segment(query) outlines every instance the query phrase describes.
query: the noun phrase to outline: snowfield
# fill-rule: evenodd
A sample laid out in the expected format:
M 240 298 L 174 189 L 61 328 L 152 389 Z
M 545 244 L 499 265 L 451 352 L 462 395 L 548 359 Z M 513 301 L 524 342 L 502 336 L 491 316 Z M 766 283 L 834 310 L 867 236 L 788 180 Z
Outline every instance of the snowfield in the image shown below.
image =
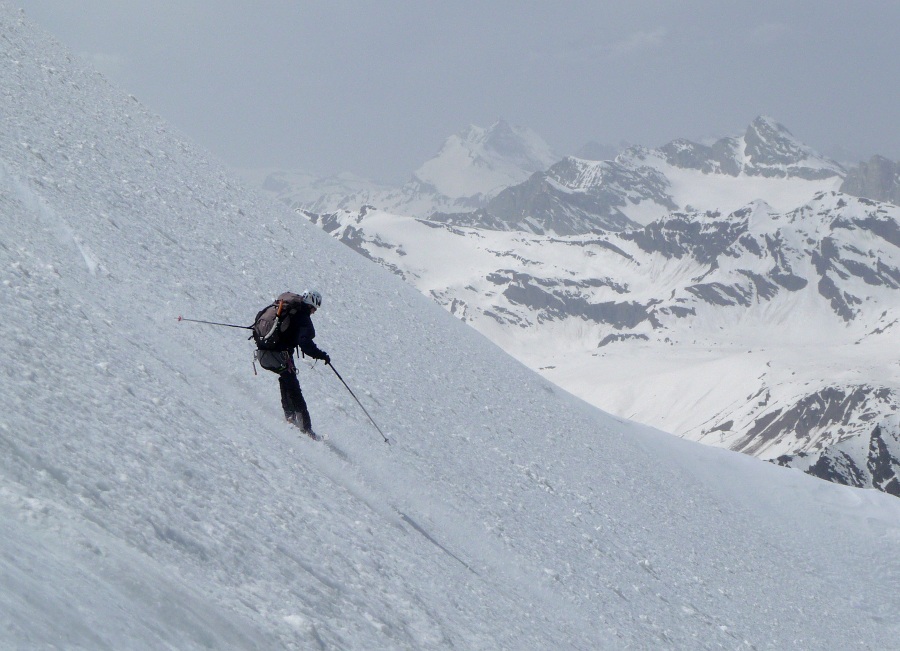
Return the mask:
M 19 11 L 0 3 L 0 359 L 0 649 L 743 649 L 891 648 L 900 638 L 900 501 L 885 494 L 836 486 L 738 454 L 699 445 L 604 414 L 548 383 L 400 280 L 279 205 L 241 186 L 210 157 L 27 22 Z M 393 442 L 387 446 L 328 368 L 300 363 L 300 377 L 316 428 L 330 439 L 313 443 L 282 422 L 275 375 L 253 375 L 250 344 L 241 331 L 176 321 L 177 315 L 245 325 L 275 294 L 310 286 L 324 292 L 324 307 L 315 315 L 319 343 Z

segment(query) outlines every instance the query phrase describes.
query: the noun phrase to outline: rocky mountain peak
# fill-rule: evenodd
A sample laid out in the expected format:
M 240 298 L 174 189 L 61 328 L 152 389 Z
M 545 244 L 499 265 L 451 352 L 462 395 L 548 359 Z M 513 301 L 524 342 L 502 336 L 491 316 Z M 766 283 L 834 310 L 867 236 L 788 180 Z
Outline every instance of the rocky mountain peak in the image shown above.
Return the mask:
M 717 173 L 735 176 L 742 174 L 775 178 L 797 178 L 809 180 L 817 180 L 843 176 L 845 171 L 838 163 L 823 156 L 795 138 L 788 129 L 770 117 L 760 116 L 752 121 L 742 137 L 723 137 L 709 146 L 684 139 L 676 139 L 657 150 L 671 165 L 685 169 L 695 169 L 707 173 Z
M 743 170 L 746 174 L 755 176 L 776 177 L 792 176 L 811 180 L 839 176 L 843 176 L 843 168 L 836 162 L 823 156 L 795 138 L 788 129 L 770 117 L 758 116 L 748 127 L 744 135 L 744 152 L 745 159 Z
M 811 475 L 833 482 L 856 487 L 872 487 L 887 493 L 900 497 L 900 427 L 896 416 L 890 416 L 874 427 L 868 435 L 849 438 L 813 452 L 801 452 L 795 455 L 783 455 L 773 461 L 780 465 L 798 468 Z M 859 391 L 867 389 L 872 392 L 871 388 L 863 387 Z

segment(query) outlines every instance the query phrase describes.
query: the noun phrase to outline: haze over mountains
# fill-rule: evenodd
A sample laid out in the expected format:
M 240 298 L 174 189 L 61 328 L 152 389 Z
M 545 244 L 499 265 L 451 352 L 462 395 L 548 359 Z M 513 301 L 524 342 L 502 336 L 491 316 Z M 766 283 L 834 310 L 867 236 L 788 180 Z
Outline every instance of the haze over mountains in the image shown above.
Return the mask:
M 349 174 L 321 179 L 302 173 L 279 170 L 244 171 L 245 177 L 275 195 L 281 201 L 294 207 L 319 212 L 347 209 L 356 210 L 365 205 L 374 205 L 412 215 L 425 216 L 441 210 L 456 211 L 471 210 L 481 207 L 503 189 L 522 182 L 534 173 L 545 169 L 559 159 L 547 144 L 530 129 L 511 125 L 502 119 L 488 129 L 472 126 L 448 138 L 439 152 L 412 174 L 410 180 L 401 187 L 390 187 L 373 183 Z
M 866 198 L 890 199 L 899 186 L 892 162 L 877 158 L 850 171 L 797 140 L 772 118 L 758 117 L 739 136 L 723 138 L 708 146 L 679 139 L 657 149 L 630 147 L 608 162 L 568 157 L 485 199 L 476 211 L 436 212 L 416 222 L 398 206 L 384 210 L 376 204 L 358 209 L 304 214 L 347 244 L 391 269 L 544 375 L 602 408 L 689 437 L 798 467 L 846 483 L 900 492 L 900 432 L 881 422 L 896 411 L 900 386 L 896 364 L 885 363 L 884 351 L 896 348 L 900 271 L 898 207 Z M 840 472 L 816 464 L 833 453 L 832 446 L 850 441 L 855 453 Z M 431 164 L 452 177 L 452 163 Z

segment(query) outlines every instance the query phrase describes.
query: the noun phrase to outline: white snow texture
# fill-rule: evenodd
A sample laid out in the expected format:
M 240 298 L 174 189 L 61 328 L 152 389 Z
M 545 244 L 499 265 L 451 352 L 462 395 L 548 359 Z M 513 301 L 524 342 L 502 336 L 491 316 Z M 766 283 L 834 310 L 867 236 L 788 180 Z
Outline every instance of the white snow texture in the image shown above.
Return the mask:
M 895 648 L 900 637 L 900 500 L 883 494 L 837 486 L 727 451 L 708 448 L 608 416 L 555 388 L 403 282 L 277 204 L 241 187 L 218 163 L 32 26 L 16 11 L 0 3 L 0 359 L 0 649 L 678 649 Z M 309 286 L 322 290 L 326 301 L 315 317 L 319 344 L 392 440 L 387 446 L 328 367 L 300 365 L 300 379 L 316 425 L 330 441 L 315 443 L 283 423 L 275 375 L 252 375 L 251 346 L 240 330 L 176 321 L 183 316 L 244 324 L 276 294 Z

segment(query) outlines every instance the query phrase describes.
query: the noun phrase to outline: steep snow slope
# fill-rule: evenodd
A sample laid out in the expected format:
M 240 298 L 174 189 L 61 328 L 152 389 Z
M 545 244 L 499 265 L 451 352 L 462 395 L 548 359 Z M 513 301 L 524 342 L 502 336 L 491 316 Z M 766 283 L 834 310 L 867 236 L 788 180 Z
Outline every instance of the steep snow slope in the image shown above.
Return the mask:
M 900 507 L 892 497 L 832 485 L 721 450 L 705 448 L 608 417 L 552 387 L 407 286 L 280 207 L 244 190 L 201 152 L 25 23 L 17 13 L 0 4 L 0 119 L 0 357 L 0 646 L 12 648 L 511 649 L 584 648 L 887 648 L 898 638 Z M 387 447 L 327 368 L 300 368 L 316 424 L 331 437 L 327 446 L 301 438 L 280 420 L 275 378 L 252 375 L 249 346 L 240 331 L 175 322 L 176 314 L 242 323 L 277 292 L 311 284 L 326 293 L 317 339 L 395 443 Z

